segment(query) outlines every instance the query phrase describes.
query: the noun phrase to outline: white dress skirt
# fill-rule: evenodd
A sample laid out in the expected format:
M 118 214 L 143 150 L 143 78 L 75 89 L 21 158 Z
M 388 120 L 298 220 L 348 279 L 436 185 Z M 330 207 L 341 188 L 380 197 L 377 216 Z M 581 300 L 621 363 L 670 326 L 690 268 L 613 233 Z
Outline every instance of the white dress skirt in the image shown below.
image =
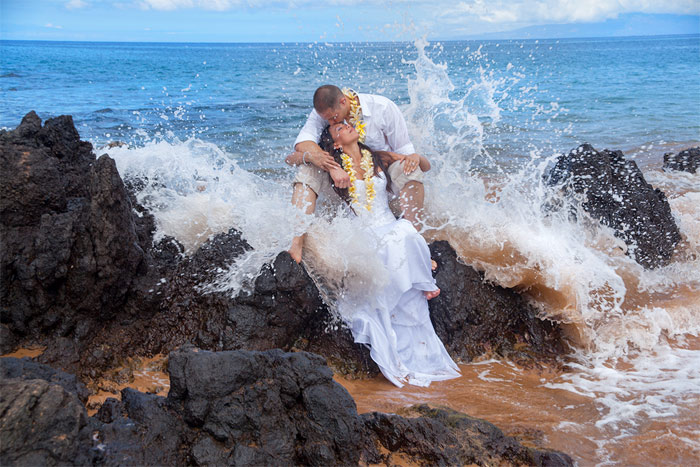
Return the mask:
M 369 212 L 365 207 L 365 184 L 363 180 L 355 181 L 359 204 L 352 205 L 362 224 L 376 241 L 374 250 L 388 271 L 389 282 L 377 295 L 367 300 L 341 298 L 338 304 L 340 314 L 347 318 L 355 342 L 368 345 L 372 359 L 376 362 L 384 376 L 395 385 L 401 387 L 405 384 L 427 387 L 432 382 L 459 377 L 458 367 L 451 358 L 434 330 L 430 318 L 427 300 L 423 292 L 437 290 L 431 271 L 430 251 L 425 241 L 408 220 L 396 220 L 389 207 L 384 174 L 373 177 L 376 196 Z

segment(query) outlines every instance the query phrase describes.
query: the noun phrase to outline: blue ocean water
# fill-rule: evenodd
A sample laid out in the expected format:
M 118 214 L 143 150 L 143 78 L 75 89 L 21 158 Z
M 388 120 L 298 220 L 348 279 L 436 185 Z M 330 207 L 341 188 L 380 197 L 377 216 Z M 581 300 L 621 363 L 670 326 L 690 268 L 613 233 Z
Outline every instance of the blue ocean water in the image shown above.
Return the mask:
M 682 36 L 510 41 L 466 41 L 435 43 L 198 44 L 150 43 L 105 43 L 1 41 L 0 89 L 2 93 L 0 127 L 15 127 L 26 112 L 36 110 L 42 118 L 71 113 L 82 136 L 98 146 L 117 139 L 137 145 L 150 139 L 195 138 L 213 143 L 234 156 L 245 169 L 276 172 L 285 169 L 282 161 L 310 109 L 311 96 L 318 84 L 335 83 L 365 92 L 383 94 L 399 103 L 411 117 L 413 130 L 429 124 L 439 130 L 439 135 L 482 167 L 493 163 L 506 167 L 532 155 L 566 151 L 585 141 L 597 146 L 633 152 L 656 147 L 660 153 L 665 148 L 700 140 L 700 35 Z M 440 151 L 440 144 L 423 145 L 414 141 L 424 152 Z M 421 132 L 412 130 L 414 138 L 421 138 Z M 481 141 L 470 144 L 476 133 Z

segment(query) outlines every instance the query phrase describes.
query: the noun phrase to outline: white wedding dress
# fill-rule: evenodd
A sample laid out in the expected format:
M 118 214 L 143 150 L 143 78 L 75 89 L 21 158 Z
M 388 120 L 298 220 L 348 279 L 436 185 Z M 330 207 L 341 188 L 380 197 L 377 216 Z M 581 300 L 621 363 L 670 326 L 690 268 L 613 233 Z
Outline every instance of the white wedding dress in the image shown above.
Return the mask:
M 358 216 L 358 221 L 376 242 L 372 246 L 388 271 L 389 281 L 376 296 L 351 299 L 340 299 L 338 305 L 341 316 L 347 317 L 355 342 L 368 345 L 371 356 L 387 379 L 400 388 L 406 383 L 418 386 L 427 386 L 432 382 L 460 377 L 457 366 L 451 358 L 434 330 L 429 315 L 428 302 L 422 291 L 437 290 L 431 271 L 430 253 L 426 242 L 409 221 L 396 219 L 390 210 L 384 173 L 373 178 L 376 195 L 369 212 L 365 207 L 365 181 L 356 180 L 359 205 L 353 206 Z

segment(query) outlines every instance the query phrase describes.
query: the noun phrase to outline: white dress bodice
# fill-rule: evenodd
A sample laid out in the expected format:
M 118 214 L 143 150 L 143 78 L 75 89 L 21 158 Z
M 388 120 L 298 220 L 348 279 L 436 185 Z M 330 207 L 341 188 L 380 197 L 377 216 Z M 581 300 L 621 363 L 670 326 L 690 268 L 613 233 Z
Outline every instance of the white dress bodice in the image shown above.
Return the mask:
M 371 210 L 366 210 L 366 186 L 365 181 L 361 179 L 357 179 L 355 183 L 356 191 L 358 198 L 358 203 L 353 203 L 352 206 L 356 214 L 367 226 L 378 227 L 395 221 L 396 219 L 390 209 L 389 204 L 389 194 L 386 189 L 387 182 L 384 173 L 380 172 L 379 174 L 373 177 L 375 196 L 371 206 Z

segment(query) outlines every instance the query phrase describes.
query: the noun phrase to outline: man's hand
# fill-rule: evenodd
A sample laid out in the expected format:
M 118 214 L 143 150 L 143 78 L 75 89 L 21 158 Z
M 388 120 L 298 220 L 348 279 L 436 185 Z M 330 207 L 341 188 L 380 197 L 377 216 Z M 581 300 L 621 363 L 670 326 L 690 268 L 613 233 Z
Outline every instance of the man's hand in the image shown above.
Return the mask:
M 420 156 L 415 153 L 407 155 L 400 154 L 396 154 L 396 160 L 400 161 L 403 166 L 403 170 L 406 175 L 411 173 L 416 170 L 419 165 L 420 161 Z
M 311 164 L 320 169 L 329 172 L 333 169 L 341 169 L 340 166 L 328 152 L 323 151 L 316 146 L 316 148 L 310 148 L 304 151 L 298 149 L 294 152 L 286 157 L 285 162 L 290 165 L 297 166 L 304 164 Z
M 346 171 L 341 168 L 338 164 L 335 165 L 339 166 L 330 170 L 329 173 L 332 179 L 335 186 L 339 188 L 348 188 L 350 185 L 350 178 Z
M 306 161 L 311 163 L 317 167 L 321 169 L 330 173 L 331 170 L 338 169 L 343 170 L 340 166 L 335 160 L 328 152 L 324 151 L 315 151 L 309 152 L 306 156 Z

